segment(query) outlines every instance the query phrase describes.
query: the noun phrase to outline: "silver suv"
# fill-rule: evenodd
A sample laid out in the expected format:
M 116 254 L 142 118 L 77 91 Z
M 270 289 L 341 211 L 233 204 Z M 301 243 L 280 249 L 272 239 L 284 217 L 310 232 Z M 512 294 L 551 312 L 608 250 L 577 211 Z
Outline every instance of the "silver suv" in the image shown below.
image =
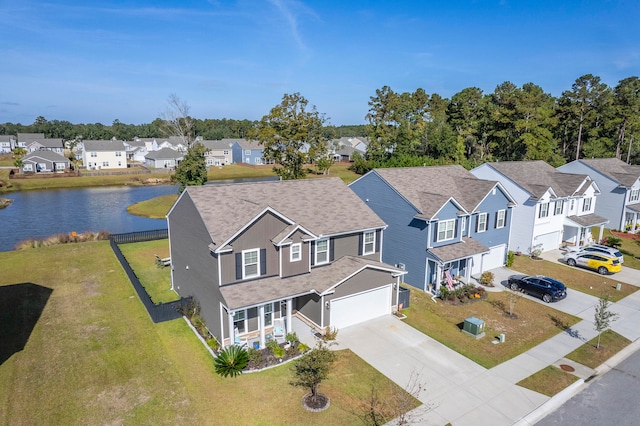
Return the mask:
M 621 265 L 624 263 L 624 258 L 620 251 L 616 248 L 598 244 L 593 244 L 593 245 L 582 247 L 574 247 L 569 249 L 569 252 L 581 252 L 603 254 L 608 256 L 617 258 Z

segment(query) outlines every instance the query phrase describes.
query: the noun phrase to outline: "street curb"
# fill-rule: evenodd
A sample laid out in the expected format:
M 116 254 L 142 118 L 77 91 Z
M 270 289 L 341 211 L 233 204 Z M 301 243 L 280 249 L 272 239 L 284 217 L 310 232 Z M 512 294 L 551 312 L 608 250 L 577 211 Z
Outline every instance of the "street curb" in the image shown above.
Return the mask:
M 533 425 L 558 408 L 589 385 L 585 380 L 580 379 L 560 392 L 544 403 L 533 411 L 522 418 L 517 422 L 512 425 L 516 426 L 529 426 Z M 587 380 L 601 376 L 612 369 L 640 349 L 640 339 L 637 339 L 619 352 L 614 355 L 599 366 L 594 369 L 594 375 Z

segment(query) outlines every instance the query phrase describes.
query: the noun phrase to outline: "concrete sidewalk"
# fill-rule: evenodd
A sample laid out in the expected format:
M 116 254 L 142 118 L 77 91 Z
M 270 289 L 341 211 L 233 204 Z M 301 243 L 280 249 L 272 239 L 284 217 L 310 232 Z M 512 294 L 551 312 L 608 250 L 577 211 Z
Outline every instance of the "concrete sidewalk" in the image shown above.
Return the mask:
M 425 404 L 414 412 L 420 424 L 440 426 L 449 423 L 458 426 L 533 424 L 583 388 L 585 379 L 599 372 L 601 368 L 594 370 L 565 359 L 566 355 L 596 336 L 593 324 L 594 307 L 599 299 L 573 290 L 566 299 L 552 304 L 551 307 L 584 319 L 572 327 L 518 356 L 491 369 L 486 369 L 414 329 L 395 317 L 387 316 L 341 330 L 337 338 L 343 347 L 347 347 L 404 389 L 414 373 L 420 373 L 420 382 L 427 386 L 419 399 Z M 515 385 L 521 380 L 548 366 L 571 365 L 580 379 L 576 383 L 552 398 Z M 635 343 L 615 357 L 619 362 L 640 346 L 640 327 L 636 327 L 640 320 L 640 290 L 611 306 L 620 316 L 611 328 Z M 494 269 L 496 290 L 503 288 L 509 275 L 518 273 L 507 268 Z M 640 278 L 640 270 L 629 274 L 632 280 L 635 272 Z M 559 255 L 551 253 L 550 258 Z

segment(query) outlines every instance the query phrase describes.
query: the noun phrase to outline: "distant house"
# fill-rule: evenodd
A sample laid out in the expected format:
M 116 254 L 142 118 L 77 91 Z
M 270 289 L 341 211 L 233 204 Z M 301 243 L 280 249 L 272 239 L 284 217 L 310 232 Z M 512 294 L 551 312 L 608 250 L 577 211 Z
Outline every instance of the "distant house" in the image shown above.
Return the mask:
M 18 146 L 25 149 L 29 152 L 32 152 L 40 150 L 47 150 L 63 154 L 64 145 L 62 139 L 58 138 L 45 138 L 44 133 L 18 133 Z
M 350 188 L 388 225 L 383 242 L 383 262 L 400 266 L 407 271 L 405 282 L 423 290 L 438 294 L 442 285 L 454 280 L 469 283 L 471 276 L 478 276 L 484 271 L 503 266 L 505 262 L 512 218 L 513 198 L 499 182 L 477 178 L 460 165 L 444 166 L 375 169 L 350 184 Z
M 26 150 L 28 145 L 35 141 L 40 140 L 45 138 L 44 133 L 18 133 L 17 136 L 16 147 L 22 148 Z
M 147 142 L 137 139 L 132 141 L 123 141 L 125 147 L 127 159 L 131 162 L 143 164 L 145 161 L 145 156 L 150 152 L 147 147 Z
M 63 172 L 70 168 L 70 160 L 62 155 L 53 151 L 41 150 L 39 151 L 35 151 L 28 154 L 22 158 L 22 166 L 21 171 L 25 173 L 42 173 Z
M 153 151 L 148 153 L 145 157 L 145 164 L 150 167 L 155 168 L 175 168 L 178 164 L 182 160 L 184 155 L 183 153 L 170 148 L 162 148 L 157 151 Z
M 205 159 L 207 166 L 221 166 L 231 164 L 233 163 L 232 147 L 235 140 L 229 139 L 224 139 L 220 140 L 204 140 L 198 141 L 206 148 Z
M 579 246 L 587 245 L 593 242 L 591 227 L 599 227 L 601 240 L 605 223 L 609 223 L 605 217 L 595 214 L 596 202 L 601 190 L 595 181 L 585 174 L 562 173 L 543 161 L 507 161 L 486 163 L 471 170 L 471 173 L 480 178 L 498 180 L 512 194 L 517 204 L 513 211 L 512 226 L 509 243 L 510 250 L 529 253 L 535 248 L 540 248 L 543 252 L 558 249 L 562 243 Z
M 609 220 L 610 227 L 614 229 L 625 230 L 635 233 L 640 232 L 640 165 L 630 165 L 616 158 L 601 158 L 599 159 L 582 159 L 574 161 L 557 168 L 560 171 L 570 173 L 581 173 L 589 175 L 597 184 L 601 191 L 594 211 Z
M 164 148 L 169 148 L 186 154 L 188 147 L 183 137 L 177 136 L 171 136 L 164 139 L 158 139 L 157 141 L 159 149 Z
M 267 160 L 264 157 L 263 150 L 265 149 L 259 141 L 242 139 L 228 139 L 232 144 L 232 153 L 233 163 L 256 164 L 254 165 L 268 164 Z
M 399 278 L 404 272 L 381 261 L 381 246 L 385 224 L 338 178 L 273 182 L 188 186 L 168 213 L 172 287 L 182 296 L 192 296 L 199 302 L 201 313 L 209 330 L 224 347 L 243 340 L 254 339 L 262 348 L 278 327 L 283 332 L 304 332 L 294 324 L 302 324 L 306 331 L 323 332 L 331 327 L 339 329 L 391 314 L 398 308 Z
M 85 140 L 83 143 L 83 153 L 82 155 L 83 163 L 88 170 L 111 169 L 123 169 L 127 168 L 127 164 L 126 149 L 122 141 L 106 140 Z
M 10 135 L 0 135 L 0 153 L 11 153 L 16 145 L 16 136 Z

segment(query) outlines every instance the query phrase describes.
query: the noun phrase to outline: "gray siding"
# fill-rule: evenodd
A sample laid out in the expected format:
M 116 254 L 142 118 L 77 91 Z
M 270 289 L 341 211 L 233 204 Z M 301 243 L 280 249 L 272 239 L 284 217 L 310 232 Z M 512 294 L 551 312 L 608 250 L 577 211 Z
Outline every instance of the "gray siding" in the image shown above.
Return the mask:
M 382 261 L 391 265 L 404 264 L 407 272 L 404 279 L 407 284 L 423 289 L 425 280 L 425 266 L 426 244 L 428 236 L 426 222 L 414 218 L 418 211 L 375 173 L 375 172 L 371 172 L 350 184 L 350 188 L 389 226 L 384 232 L 382 243 Z
M 220 303 L 222 299 L 218 285 L 217 259 L 212 255 L 208 247 L 211 242 L 209 234 L 191 200 L 188 193 L 184 193 L 176 204 L 168 218 L 170 247 L 172 266 L 172 284 L 175 290 L 183 297 L 193 296 L 200 304 L 202 316 L 211 332 L 220 340 L 222 337 L 220 333 Z
M 317 324 L 321 326 L 321 308 L 322 310 L 321 301 L 321 297 L 316 294 L 309 294 L 311 295 L 302 296 L 295 299 L 295 305 L 293 308 L 297 310 L 311 320 Z
M 297 275 L 304 273 L 309 272 L 310 268 L 310 260 L 309 262 L 310 255 L 309 242 L 302 242 L 302 234 L 300 231 L 296 231 L 292 237 L 292 243 L 302 243 L 301 254 L 301 260 L 294 262 L 290 262 L 290 254 L 291 246 L 285 246 L 281 248 L 282 254 L 282 266 L 281 277 L 287 277 Z
M 225 253 L 221 255 L 222 263 L 222 285 L 237 282 L 236 273 L 236 254 L 242 253 L 243 250 L 253 249 L 257 248 L 262 249 L 266 249 L 266 273 L 262 276 L 271 276 L 279 274 L 279 254 L 271 239 L 279 233 L 287 224 L 271 213 L 267 212 L 246 229 L 231 242 L 234 251 L 230 253 Z
M 374 289 L 391 283 L 395 283 L 396 279 L 389 272 L 371 269 L 366 269 L 337 286 L 333 294 L 325 296 L 325 301 L 329 301 L 338 298 L 365 291 Z

